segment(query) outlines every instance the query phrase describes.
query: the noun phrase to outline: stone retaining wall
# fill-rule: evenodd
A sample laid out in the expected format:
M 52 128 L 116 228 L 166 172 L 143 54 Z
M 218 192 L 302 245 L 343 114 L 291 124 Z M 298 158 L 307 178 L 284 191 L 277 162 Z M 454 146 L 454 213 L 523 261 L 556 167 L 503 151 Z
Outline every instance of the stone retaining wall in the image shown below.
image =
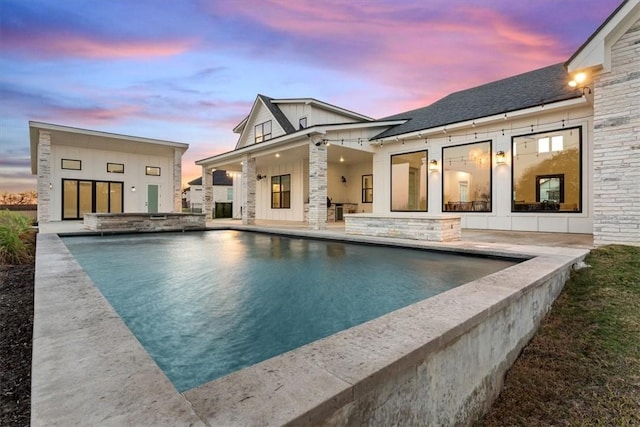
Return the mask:
M 431 216 L 427 217 L 411 215 L 350 214 L 345 216 L 345 233 L 369 236 L 402 238 L 431 241 L 456 241 L 461 239 L 461 217 L 452 215 Z
M 156 214 L 142 213 L 84 213 L 84 226 L 90 230 L 97 231 L 178 231 L 204 229 L 206 225 L 205 218 L 205 214 L 189 213 L 160 213 Z

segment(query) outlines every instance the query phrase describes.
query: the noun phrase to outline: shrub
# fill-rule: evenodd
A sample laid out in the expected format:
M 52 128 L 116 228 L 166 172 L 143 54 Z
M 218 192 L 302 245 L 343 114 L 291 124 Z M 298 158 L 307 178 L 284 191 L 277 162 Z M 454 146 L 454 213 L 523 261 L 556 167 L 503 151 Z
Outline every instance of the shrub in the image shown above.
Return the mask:
M 29 262 L 33 254 L 31 219 L 22 215 L 14 213 L 5 210 L 0 212 L 0 264 L 20 264 Z

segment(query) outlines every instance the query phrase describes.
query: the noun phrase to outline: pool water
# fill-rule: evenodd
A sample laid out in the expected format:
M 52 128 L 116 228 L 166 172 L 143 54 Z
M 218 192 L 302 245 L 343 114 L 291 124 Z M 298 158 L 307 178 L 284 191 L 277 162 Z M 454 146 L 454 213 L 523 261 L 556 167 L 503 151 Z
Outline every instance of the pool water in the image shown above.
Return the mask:
M 181 392 L 280 354 L 515 264 L 511 261 L 407 249 L 294 238 L 259 233 L 232 231 L 199 232 L 63 238 L 64 243 L 158 365 Z

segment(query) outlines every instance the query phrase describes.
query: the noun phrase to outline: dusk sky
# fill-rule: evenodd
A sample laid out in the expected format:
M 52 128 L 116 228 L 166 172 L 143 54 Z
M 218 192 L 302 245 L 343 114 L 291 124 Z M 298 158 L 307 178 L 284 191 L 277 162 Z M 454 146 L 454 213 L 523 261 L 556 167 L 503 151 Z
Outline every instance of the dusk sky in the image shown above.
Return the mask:
M 619 4 L 621 0 L 268 0 L 0 0 L 0 193 L 36 189 L 36 178 L 30 174 L 28 120 L 191 144 L 183 159 L 183 184 L 201 174 L 194 161 L 234 149 L 238 137 L 231 131 L 248 113 L 258 93 L 277 98 L 311 97 L 376 118 L 431 104 L 448 93 L 567 60 Z

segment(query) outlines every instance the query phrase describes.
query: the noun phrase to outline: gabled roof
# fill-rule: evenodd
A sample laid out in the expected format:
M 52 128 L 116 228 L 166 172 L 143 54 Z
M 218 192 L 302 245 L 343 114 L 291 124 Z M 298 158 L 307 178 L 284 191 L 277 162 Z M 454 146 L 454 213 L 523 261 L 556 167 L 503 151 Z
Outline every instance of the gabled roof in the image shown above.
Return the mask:
M 528 108 L 536 106 L 580 97 L 583 93 L 568 86 L 568 75 L 562 63 L 547 67 L 469 89 L 453 93 L 428 106 L 387 117 L 383 119 L 409 119 L 406 123 L 391 128 L 374 137 L 373 140 L 457 123 Z
M 629 28 L 635 24 L 640 17 L 640 0 L 624 0 L 572 56 L 566 61 L 565 66 L 569 72 L 573 72 L 590 69 L 595 71 L 601 69 L 609 72 L 611 63 L 610 51 L 612 46 Z
M 375 119 L 361 114 L 335 105 L 318 100 L 314 98 L 283 98 L 281 99 L 271 99 L 272 103 L 277 104 L 286 104 L 299 103 L 309 104 L 322 109 L 336 113 L 341 115 L 350 117 L 359 121 L 372 121 Z
M 272 103 L 273 99 L 269 97 L 259 94 L 257 98 L 261 99 L 264 104 L 269 110 L 273 116 L 280 125 L 286 134 L 292 133 L 296 131 L 295 127 L 291 124 L 279 107 L 278 107 Z

